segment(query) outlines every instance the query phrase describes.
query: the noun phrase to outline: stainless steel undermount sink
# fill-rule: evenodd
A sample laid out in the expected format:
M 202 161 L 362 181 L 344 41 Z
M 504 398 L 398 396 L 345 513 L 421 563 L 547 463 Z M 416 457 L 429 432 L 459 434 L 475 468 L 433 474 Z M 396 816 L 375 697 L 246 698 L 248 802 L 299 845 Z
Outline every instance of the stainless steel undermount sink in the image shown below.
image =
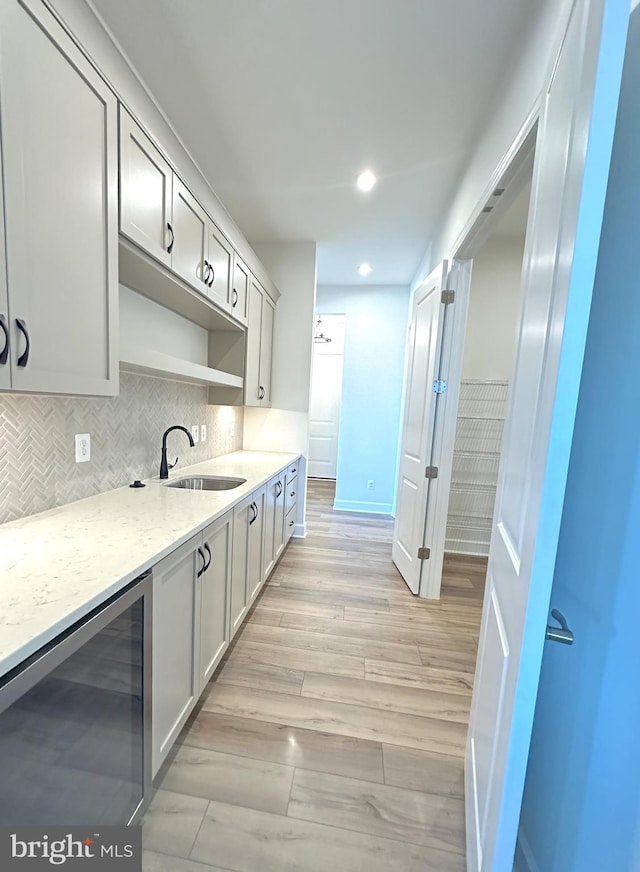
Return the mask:
M 184 489 L 195 490 L 199 490 L 220 491 L 233 489 L 245 483 L 247 479 L 232 477 L 210 476 L 204 475 L 200 476 L 186 477 L 167 482 L 165 486 Z

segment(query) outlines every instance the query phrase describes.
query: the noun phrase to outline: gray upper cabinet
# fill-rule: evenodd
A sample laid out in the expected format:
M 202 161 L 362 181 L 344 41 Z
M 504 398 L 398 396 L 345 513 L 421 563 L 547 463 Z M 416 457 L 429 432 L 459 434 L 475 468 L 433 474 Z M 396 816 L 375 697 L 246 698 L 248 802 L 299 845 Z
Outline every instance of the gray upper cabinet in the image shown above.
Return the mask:
M 245 405 L 250 406 L 271 407 L 271 382 L 274 305 L 267 293 L 253 278 L 250 285 L 248 319 L 245 382 Z
M 167 267 L 171 267 L 172 215 L 172 192 L 173 170 L 149 138 L 121 105 L 119 118 L 120 124 L 120 232 L 130 239 Z
M 11 382 L 10 359 L 9 355 L 10 347 L 10 327 L 8 305 L 8 297 L 6 283 L 6 267 L 4 233 L 4 222 L 0 221 L 0 390 L 6 390 L 10 388 Z M 2 174 L 0 171 L 0 203 L 3 203 Z M 2 166 L 1 149 L 0 151 L 0 169 Z
M 236 253 L 234 258 L 233 271 L 233 277 L 231 293 L 231 301 L 232 313 L 234 317 L 243 324 L 247 325 L 250 275 L 248 268 Z
M 9 316 L 11 386 L 13 390 L 92 395 L 117 395 L 118 381 L 117 302 L 118 298 L 117 102 L 114 94 L 40 0 L 6 0 L 0 4 L 0 87 L 8 311 L 0 289 L 0 313 Z M 6 382 L 6 363 L 0 379 Z
M 207 261 L 209 220 L 207 215 L 198 202 L 178 177 L 174 174 L 173 183 L 172 227 L 174 236 L 172 250 L 172 270 L 191 285 L 207 295 L 207 289 L 205 282 L 205 261 Z
M 231 270 L 233 259 L 233 249 L 217 226 L 209 220 L 208 233 L 208 244 L 207 267 L 205 273 L 205 281 L 208 296 L 217 304 L 226 311 L 231 311 Z

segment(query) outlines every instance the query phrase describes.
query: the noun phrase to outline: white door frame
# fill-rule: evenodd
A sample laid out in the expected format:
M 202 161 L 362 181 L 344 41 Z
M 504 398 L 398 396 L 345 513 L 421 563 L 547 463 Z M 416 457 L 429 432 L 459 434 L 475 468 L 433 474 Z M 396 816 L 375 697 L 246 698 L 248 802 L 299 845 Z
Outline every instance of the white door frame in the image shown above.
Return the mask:
M 482 247 L 501 217 L 509 208 L 532 175 L 537 129 L 541 100 L 539 95 L 514 141 L 493 173 L 486 188 L 453 247 L 448 287 L 455 292 L 455 302 L 451 307 L 451 316 L 445 321 L 443 339 L 441 377 L 447 379 L 447 391 L 441 398 L 435 423 L 433 442 L 433 464 L 438 466 L 438 478 L 431 482 L 425 532 L 425 543 L 431 550 L 430 559 L 424 562 L 419 591 L 421 597 L 439 599 L 441 588 L 448 508 L 459 398 L 472 271 L 472 260 Z

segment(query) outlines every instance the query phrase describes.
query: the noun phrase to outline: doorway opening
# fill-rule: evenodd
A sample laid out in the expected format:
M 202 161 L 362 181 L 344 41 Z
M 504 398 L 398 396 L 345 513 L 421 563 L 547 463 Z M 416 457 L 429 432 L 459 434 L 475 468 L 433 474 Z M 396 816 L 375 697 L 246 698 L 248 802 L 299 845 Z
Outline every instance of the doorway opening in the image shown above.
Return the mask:
M 343 313 L 316 315 L 314 329 L 312 371 L 310 401 L 308 478 L 337 481 L 338 472 L 338 447 L 340 412 L 341 407 L 346 317 Z
M 495 224 L 486 240 L 474 255 L 466 323 L 448 505 L 445 545 L 445 563 L 462 555 L 486 561 L 489 551 L 507 398 L 514 364 L 522 289 L 522 274 L 531 187 L 530 178 L 509 207 Z

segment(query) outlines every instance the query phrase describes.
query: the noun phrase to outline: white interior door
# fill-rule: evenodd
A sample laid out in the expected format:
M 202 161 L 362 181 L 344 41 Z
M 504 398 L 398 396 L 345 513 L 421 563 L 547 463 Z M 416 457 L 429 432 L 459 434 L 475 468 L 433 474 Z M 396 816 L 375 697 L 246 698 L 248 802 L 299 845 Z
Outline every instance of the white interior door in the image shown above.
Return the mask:
M 467 859 L 469 870 L 504 872 L 512 866 L 545 632 L 604 203 L 629 10 L 628 0 L 575 0 L 559 57 L 543 92 L 523 278 L 523 303 L 515 370 L 505 428 L 465 767 L 466 779 Z
M 437 395 L 433 390 L 433 382 L 438 376 L 442 338 L 442 292 L 446 275 L 446 263 L 442 263 L 416 289 L 413 294 L 405 367 L 405 396 L 396 516 L 393 536 L 392 559 L 413 593 L 418 594 L 422 562 L 418 551 L 423 545 L 429 480 L 424 476 L 431 457 Z
M 318 327 L 315 332 L 320 332 L 331 341 L 314 341 L 310 407 L 308 477 L 336 479 L 337 471 L 339 424 L 342 393 L 345 319 L 345 315 L 322 315 L 321 332 Z

